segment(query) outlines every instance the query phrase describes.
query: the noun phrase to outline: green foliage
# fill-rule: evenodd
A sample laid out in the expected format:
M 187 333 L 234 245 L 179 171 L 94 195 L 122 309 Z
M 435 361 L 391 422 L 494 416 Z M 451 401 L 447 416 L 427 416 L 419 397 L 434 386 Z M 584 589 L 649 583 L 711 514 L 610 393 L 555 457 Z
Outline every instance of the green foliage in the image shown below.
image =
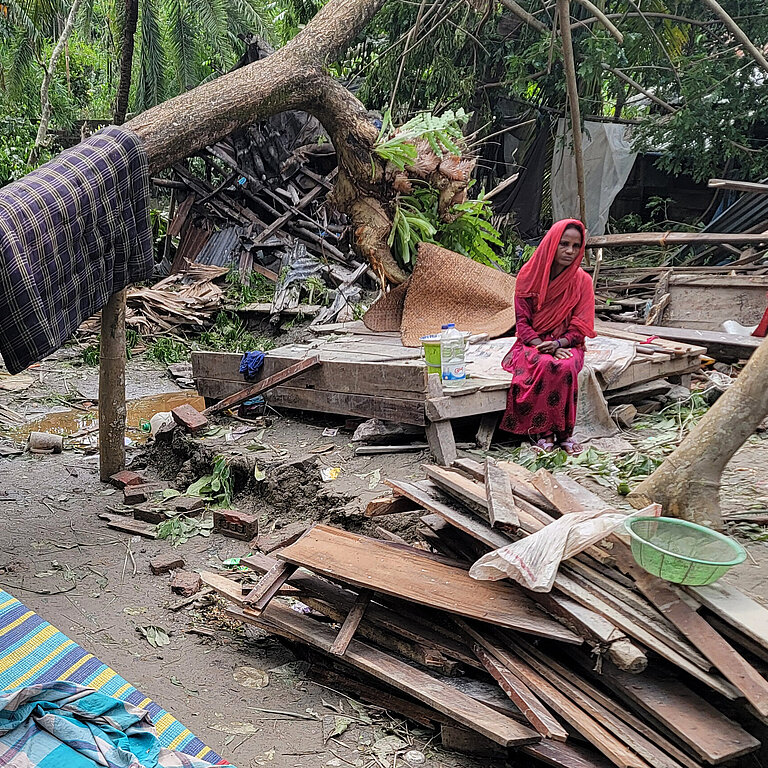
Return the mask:
M 159 523 L 156 528 L 157 538 L 169 541 L 174 547 L 184 543 L 194 536 L 199 535 L 207 537 L 213 532 L 213 514 L 207 513 L 196 517 L 190 517 L 183 515 L 177 515 Z
M 423 242 L 435 243 L 486 265 L 504 268 L 504 260 L 497 256 L 491 245 L 502 246 L 500 235 L 490 222 L 492 212 L 489 204 L 481 198 L 471 200 L 452 206 L 442 218 L 438 215 L 439 193 L 430 187 L 416 189 L 413 194 L 399 197 L 396 203 L 392 229 L 387 240 L 396 257 L 404 265 L 412 265 L 415 259 L 418 243 Z
M 98 366 L 100 361 L 100 336 L 97 336 L 95 343 L 87 345 L 81 352 L 81 357 L 84 364 L 88 366 Z M 142 342 L 140 334 L 133 329 L 128 328 L 126 331 L 126 359 L 132 359 L 133 350 Z
M 243 282 L 238 269 L 233 267 L 226 276 L 227 290 L 226 296 L 228 303 L 233 304 L 239 308 L 254 303 L 272 301 L 275 289 L 274 284 L 267 278 L 254 270 L 250 274 L 246 282 Z
M 146 354 L 147 358 L 155 360 L 166 365 L 180 362 L 188 360 L 190 355 L 190 350 L 186 343 L 179 339 L 171 337 L 161 337 L 154 340 L 148 345 Z
M 212 507 L 227 508 L 232 505 L 234 490 L 230 467 L 225 456 L 220 455 L 215 457 L 212 473 L 200 478 L 189 486 L 186 495 L 199 497 L 207 500 Z
M 401 170 L 417 159 L 417 150 L 413 143 L 419 139 L 427 140 L 438 158 L 445 152 L 459 156 L 465 143 L 461 129 L 471 117 L 461 109 L 456 111 L 448 110 L 439 116 L 426 112 L 422 112 L 398 128 L 393 127 L 389 110 L 385 113 L 374 151 L 382 159 L 389 161 Z
M 212 327 L 200 335 L 200 344 L 204 348 L 220 351 L 239 352 L 254 351 L 258 350 L 265 351 L 274 348 L 274 342 L 269 339 L 255 335 L 248 330 L 240 317 L 233 313 L 219 312 Z

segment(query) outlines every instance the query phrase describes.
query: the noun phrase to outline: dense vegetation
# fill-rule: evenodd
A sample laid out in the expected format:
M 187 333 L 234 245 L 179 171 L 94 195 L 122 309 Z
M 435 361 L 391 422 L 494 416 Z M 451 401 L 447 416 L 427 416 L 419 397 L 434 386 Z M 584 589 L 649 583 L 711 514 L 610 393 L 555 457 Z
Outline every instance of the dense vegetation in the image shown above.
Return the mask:
M 633 120 L 637 147 L 662 149 L 659 162 L 666 171 L 691 173 L 698 179 L 721 175 L 756 179 L 767 176 L 768 76 L 705 4 L 691 0 L 654 0 L 641 6 L 633 0 L 604 0 L 597 4 L 623 33 L 621 44 L 581 4 L 571 3 L 582 115 Z M 396 124 L 425 109 L 439 114 L 448 109 L 473 113 L 466 130 L 481 137 L 518 125 L 516 134 L 525 144 L 536 116 L 566 113 L 565 82 L 553 3 L 546 0 L 520 0 L 544 30 L 528 25 L 502 5 L 486 0 L 424 0 L 420 3 L 390 0 L 333 70 L 373 109 L 390 112 Z M 58 62 L 50 91 L 53 130 L 69 129 L 79 120 L 111 120 L 114 110 L 127 9 L 136 2 L 138 18 L 132 64 L 129 111 L 139 111 L 223 73 L 237 62 L 248 34 L 262 35 L 277 47 L 291 38 L 317 11 L 319 0 L 85 0 L 79 9 L 74 29 Z M 44 71 L 73 0 L 6 0 L 0 3 L 0 184 L 24 174 L 40 116 L 40 87 Z M 768 20 L 762 0 L 725 0 L 722 5 L 760 50 L 768 41 Z M 657 99 L 651 102 L 639 89 L 653 93 Z

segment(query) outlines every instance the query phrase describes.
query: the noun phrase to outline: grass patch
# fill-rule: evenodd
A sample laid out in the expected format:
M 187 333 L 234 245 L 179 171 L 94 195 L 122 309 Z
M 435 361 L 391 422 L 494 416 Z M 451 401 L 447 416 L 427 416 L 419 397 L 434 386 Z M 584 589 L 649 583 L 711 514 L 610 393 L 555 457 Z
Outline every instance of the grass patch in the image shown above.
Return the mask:
M 240 317 L 235 314 L 226 312 L 220 312 L 211 328 L 200 335 L 199 342 L 203 348 L 216 351 L 243 352 L 259 350 L 264 352 L 275 347 L 274 343 L 271 339 L 256 335 L 249 331 Z
M 98 366 L 100 361 L 100 334 L 94 343 L 87 346 L 81 353 L 82 360 L 85 365 L 92 366 Z M 133 350 L 143 341 L 140 335 L 135 329 L 126 329 L 126 359 L 132 359 Z
M 171 337 L 161 337 L 150 343 L 147 348 L 147 358 L 155 360 L 166 365 L 189 360 L 190 354 L 190 350 L 186 343 L 178 339 Z
M 235 305 L 239 308 L 252 303 L 259 303 L 274 300 L 275 286 L 269 279 L 255 271 L 252 271 L 246 281 L 243 281 L 238 270 L 234 268 L 226 276 L 227 289 L 226 294 L 227 302 Z

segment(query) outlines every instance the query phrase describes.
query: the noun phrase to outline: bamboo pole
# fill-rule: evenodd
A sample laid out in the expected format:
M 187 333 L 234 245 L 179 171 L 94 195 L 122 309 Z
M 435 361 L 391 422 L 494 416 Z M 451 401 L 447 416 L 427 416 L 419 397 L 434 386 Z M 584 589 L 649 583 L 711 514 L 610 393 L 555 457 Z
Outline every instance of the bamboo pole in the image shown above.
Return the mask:
M 572 130 L 573 150 L 576 168 L 579 203 L 579 219 L 586 224 L 585 179 L 583 159 L 580 107 L 577 87 L 575 63 L 570 23 L 570 15 L 569 0 L 557 0 L 557 7 L 563 50 L 563 54 Z
M 125 469 L 125 436 L 126 414 L 125 381 L 126 339 L 125 327 L 126 291 L 122 290 L 112 295 L 102 310 L 101 323 L 98 408 L 99 412 L 99 435 L 100 477 L 102 481 L 108 481 L 111 475 Z
M 537 19 L 514 0 L 499 0 L 500 3 L 509 10 L 522 21 L 541 33 L 548 31 L 547 26 Z
M 723 8 L 716 0 L 703 0 L 703 4 L 707 7 L 720 18 L 733 35 L 743 46 L 762 69 L 768 72 L 768 61 L 763 54 L 747 36 L 746 34 L 736 22 Z
M 612 35 L 619 45 L 622 45 L 624 40 L 623 35 L 619 29 L 614 25 L 607 15 L 602 12 L 591 0 L 577 0 L 586 10 L 594 15 L 611 35 Z

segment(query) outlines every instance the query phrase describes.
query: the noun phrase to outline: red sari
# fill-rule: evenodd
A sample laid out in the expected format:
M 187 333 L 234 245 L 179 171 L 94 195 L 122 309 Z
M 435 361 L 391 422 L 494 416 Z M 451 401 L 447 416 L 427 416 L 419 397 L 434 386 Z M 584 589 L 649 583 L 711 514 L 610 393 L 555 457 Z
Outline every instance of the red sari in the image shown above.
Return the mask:
M 501 365 L 514 375 L 507 401 L 507 407 L 500 425 L 501 429 L 519 435 L 537 436 L 555 434 L 560 441 L 571 436 L 575 425 L 578 388 L 577 379 L 584 362 L 584 337 L 594 337 L 594 295 L 591 278 L 580 266 L 585 250 L 586 233 L 583 224 L 576 220 L 563 220 L 554 224 L 518 275 L 515 292 L 516 341 Z M 550 281 L 550 270 L 564 231 L 571 226 L 581 230 L 582 246 L 575 260 L 554 279 Z M 573 356 L 559 360 L 549 353 L 540 353 L 532 343 L 537 337 L 543 341 L 565 339 Z

